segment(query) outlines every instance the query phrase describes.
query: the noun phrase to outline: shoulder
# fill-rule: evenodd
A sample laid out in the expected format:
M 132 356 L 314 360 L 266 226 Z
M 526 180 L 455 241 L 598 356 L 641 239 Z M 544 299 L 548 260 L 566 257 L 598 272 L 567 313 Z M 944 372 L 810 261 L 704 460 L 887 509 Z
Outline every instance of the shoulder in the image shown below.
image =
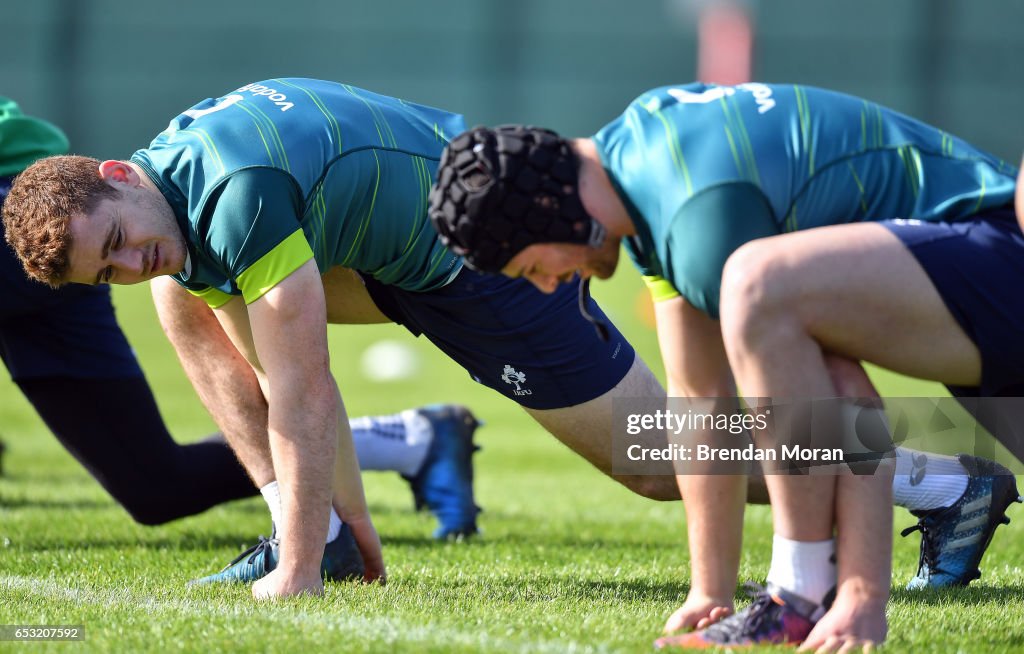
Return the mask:
M 208 255 L 218 261 L 234 276 L 275 248 L 301 228 L 304 200 L 298 184 L 291 175 L 279 169 L 267 167 L 253 167 L 236 171 L 220 180 L 209 192 L 191 218 L 200 247 Z
M 668 241 L 667 260 L 663 264 L 674 285 L 694 306 L 717 318 L 718 296 L 722 272 L 726 261 L 733 252 L 745 243 L 755 239 L 776 235 L 781 233 L 774 213 L 760 188 L 749 182 L 732 182 L 706 188 L 684 202 L 669 223 L 666 235 Z

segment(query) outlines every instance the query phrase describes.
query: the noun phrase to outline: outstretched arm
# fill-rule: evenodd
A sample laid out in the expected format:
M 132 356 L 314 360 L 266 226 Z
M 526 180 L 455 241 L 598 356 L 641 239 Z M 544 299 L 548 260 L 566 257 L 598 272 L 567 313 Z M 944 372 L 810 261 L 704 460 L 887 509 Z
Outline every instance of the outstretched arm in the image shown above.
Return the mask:
M 175 349 L 182 366 L 204 405 L 258 488 L 274 480 L 274 471 L 267 438 L 267 404 L 253 369 L 226 334 L 214 313 L 201 298 L 195 297 L 168 277 L 158 277 L 151 282 L 151 290 L 162 328 Z M 247 316 L 242 314 L 239 319 L 247 321 Z
M 732 612 L 741 550 L 742 526 L 747 480 L 744 475 L 726 475 L 678 474 L 677 480 L 685 506 L 691 566 L 691 587 L 684 605 L 671 616 L 665 626 L 666 631 L 704 626 Z M 658 335 L 668 380 L 669 398 L 720 398 L 712 410 L 716 413 L 738 411 L 731 376 L 718 322 L 694 307 L 682 297 L 655 302 Z M 714 434 L 699 434 L 698 437 L 713 445 Z
M 343 484 L 336 489 L 343 518 L 369 526 L 359 544 L 368 563 L 380 559 L 379 542 L 369 520 L 357 464 L 352 454 L 351 435 L 329 367 L 326 334 L 326 311 L 322 285 L 314 261 L 309 261 L 245 309 L 235 300 L 217 311 L 229 335 L 256 370 L 268 402 L 269 439 L 275 474 L 281 491 L 283 517 L 280 567 L 253 587 L 256 596 L 283 596 L 322 591 L 319 567 L 325 540 L 334 479 Z M 338 461 L 341 468 L 336 475 L 335 462 L 339 437 L 345 444 L 346 461 Z

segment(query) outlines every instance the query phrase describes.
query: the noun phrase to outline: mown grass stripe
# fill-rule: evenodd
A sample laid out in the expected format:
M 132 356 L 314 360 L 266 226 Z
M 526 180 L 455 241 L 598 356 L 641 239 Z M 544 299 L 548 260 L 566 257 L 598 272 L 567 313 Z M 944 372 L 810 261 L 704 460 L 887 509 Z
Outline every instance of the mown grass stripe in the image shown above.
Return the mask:
M 543 639 L 509 639 L 479 631 L 466 631 L 442 627 L 435 624 L 413 625 L 401 618 L 366 617 L 346 612 L 331 613 L 329 621 L 324 615 L 299 609 L 277 608 L 270 610 L 260 604 L 223 606 L 204 598 L 189 599 L 185 598 L 169 599 L 135 592 L 128 588 L 110 589 L 78 588 L 62 585 L 54 580 L 12 575 L 0 575 L 0 589 L 17 592 L 29 597 L 107 608 L 142 610 L 152 613 L 166 614 L 172 617 L 190 616 L 206 622 L 207 617 L 215 616 L 232 620 L 249 619 L 259 623 L 280 622 L 291 628 L 297 623 L 313 628 L 332 628 L 363 637 L 369 634 L 384 638 L 398 635 L 402 642 L 413 642 L 443 646 L 448 643 L 484 647 L 492 651 L 546 652 L 560 654 L 569 651 L 599 651 L 594 648 L 580 647 L 570 641 Z M 85 625 L 87 635 L 93 629 L 102 630 L 103 626 Z

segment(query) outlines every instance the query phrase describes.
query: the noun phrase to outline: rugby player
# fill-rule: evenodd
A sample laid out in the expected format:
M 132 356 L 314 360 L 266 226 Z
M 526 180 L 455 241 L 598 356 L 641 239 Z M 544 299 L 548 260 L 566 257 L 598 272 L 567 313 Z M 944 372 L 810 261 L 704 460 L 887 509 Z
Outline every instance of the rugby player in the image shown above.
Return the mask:
M 17 385 L 60 442 L 135 519 L 142 524 L 157 525 L 198 513 L 226 501 L 255 495 L 258 490 L 219 433 L 187 446 L 176 443 L 169 434 L 131 348 L 117 323 L 108 285 L 77 286 L 55 289 L 26 277 L 12 250 L 0 244 L 0 276 L 6 292 L 0 297 L 0 355 Z M 397 471 L 410 482 L 417 506 L 429 507 L 441 522 L 434 536 L 444 538 L 469 534 L 476 530 L 472 487 L 471 440 L 476 421 L 466 408 L 436 405 L 391 415 L 353 419 L 352 424 L 356 451 L 363 469 Z M 220 394 L 229 393 L 236 374 L 248 372 L 248 364 L 237 356 L 231 357 L 232 348 L 203 302 L 190 307 L 187 296 L 181 306 L 189 313 L 176 316 L 179 323 L 188 320 L 191 328 L 201 329 L 202 321 L 212 322 L 208 340 L 190 343 L 186 361 L 195 367 L 204 357 L 204 346 L 218 352 L 217 364 L 204 367 L 203 400 L 227 434 L 266 427 L 258 404 L 231 414 L 222 411 Z M 0 97 L 0 208 L 16 175 L 40 157 L 65 153 L 69 142 L 61 130 L 45 120 L 25 115 L 13 100 Z M 273 476 L 264 474 L 260 484 L 266 495 L 274 492 Z
M 1015 168 L 944 132 L 865 100 L 809 87 L 748 84 L 732 87 L 692 84 L 650 90 L 592 138 L 568 140 L 548 130 L 519 126 L 475 129 L 454 139 L 445 152 L 431 199 L 431 217 L 445 241 L 474 268 L 529 280 L 546 293 L 579 276 L 611 277 L 623 244 L 651 288 L 671 396 L 728 397 L 738 386 L 750 398 L 876 397 L 859 360 L 948 384 L 954 393 L 974 397 L 1006 392 L 1024 376 L 1012 315 L 1017 287 L 985 267 L 1023 261 L 1024 243 L 1011 209 Z M 745 485 L 736 475 L 679 475 L 678 482 L 686 504 L 692 572 L 690 596 L 666 624 L 667 631 L 696 627 L 697 631 L 660 640 L 662 646 L 707 647 L 804 640 L 804 647 L 850 648 L 884 640 L 891 567 L 891 497 L 916 511 L 922 536 L 921 561 L 911 588 L 965 585 L 978 576 L 978 563 L 1007 506 L 1018 497 L 1014 479 L 1004 467 L 972 456 L 941 457 L 903 451 L 895 469 L 882 464 L 875 475 L 803 476 L 766 475 L 776 531 L 767 588 L 756 592 L 753 604 L 730 618 L 739 560 Z M 757 445 L 771 446 L 770 434 L 761 434 Z M 922 497 L 921 474 L 931 489 Z M 911 469 L 927 460 L 927 473 Z
M 279 485 L 281 502 L 276 568 L 252 586 L 257 598 L 322 591 L 317 565 L 324 547 L 331 504 L 351 527 L 371 575 L 384 573 L 379 543 L 366 509 L 357 469 L 350 455 L 344 411 L 328 368 L 326 324 L 341 317 L 362 322 L 394 320 L 427 337 L 479 381 L 519 403 L 549 431 L 610 475 L 611 399 L 617 396 L 664 396 L 659 383 L 615 328 L 601 341 L 578 312 L 575 285 L 553 294 L 541 294 L 528 282 L 475 273 L 441 244 L 427 217 L 427 198 L 437 161 L 450 136 L 466 129 L 461 116 L 336 83 L 303 79 L 274 79 L 244 86 L 220 97 L 202 101 L 173 119 L 167 129 L 127 161 L 99 161 L 78 157 L 43 158 L 16 179 L 3 213 L 8 236 L 29 274 L 51 285 L 135 283 L 165 275 L 206 301 L 252 367 L 248 377 L 234 383 L 238 394 L 261 388 L 267 407 L 267 425 L 232 443 L 244 465 L 265 455 Z M 679 496 L 671 476 L 618 478 L 637 492 L 668 499 Z M 181 295 L 179 291 L 166 301 L 172 315 Z M 603 319 L 600 309 L 590 300 L 587 311 Z M 175 342 L 203 337 L 182 335 Z

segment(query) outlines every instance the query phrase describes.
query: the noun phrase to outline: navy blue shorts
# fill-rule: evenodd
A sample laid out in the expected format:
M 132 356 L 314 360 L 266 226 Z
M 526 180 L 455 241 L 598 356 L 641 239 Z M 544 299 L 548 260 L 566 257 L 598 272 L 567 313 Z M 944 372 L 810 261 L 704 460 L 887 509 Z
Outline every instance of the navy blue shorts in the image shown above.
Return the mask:
M 1024 237 L 1017 223 L 1013 209 L 1008 207 L 980 214 L 968 220 L 948 223 L 895 220 L 880 221 L 906 246 L 923 268 L 957 322 L 978 348 L 982 363 L 982 379 L 979 387 L 972 389 L 949 387 L 954 396 L 989 397 L 1023 394 L 1024 388 L 1024 254 Z
M 15 380 L 45 377 L 66 377 L 90 379 L 141 377 L 142 372 L 128 343 L 116 321 L 108 286 L 72 285 L 56 290 L 27 278 L 19 262 L 3 238 L 3 227 L 0 223 L 0 329 L 0 356 Z M 0 177 L 0 206 L 9 188 L 9 178 Z
M 498 275 L 486 275 L 464 268 L 450 284 L 434 291 L 412 292 L 381 284 L 369 277 L 363 278 L 371 297 L 383 313 L 418 336 L 423 334 L 451 358 L 465 368 L 474 380 L 493 389 L 530 409 L 549 409 L 573 406 L 601 396 L 620 382 L 631 367 L 635 357 L 635 351 L 591 298 L 589 312 L 605 320 L 610 332 L 608 343 L 599 339 L 593 326 L 581 316 L 578 306 L 579 279 L 561 286 L 551 295 L 543 294 L 525 279 L 511 279 Z

